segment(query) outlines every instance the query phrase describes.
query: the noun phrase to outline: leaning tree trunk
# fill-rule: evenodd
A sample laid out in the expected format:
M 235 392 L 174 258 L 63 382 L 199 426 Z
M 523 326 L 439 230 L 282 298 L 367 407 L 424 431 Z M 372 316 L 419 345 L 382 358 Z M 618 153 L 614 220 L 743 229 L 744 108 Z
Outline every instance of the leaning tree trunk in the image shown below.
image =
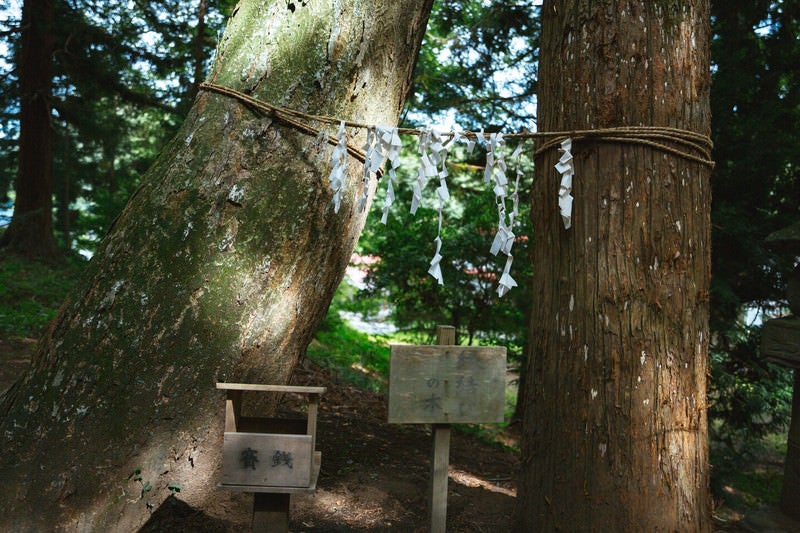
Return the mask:
M 710 167 L 650 146 L 617 143 L 610 139 L 575 142 L 572 229 L 564 229 L 557 205 L 560 177 L 553 167 L 560 155 L 554 148 L 537 157 L 532 211 L 534 230 L 534 298 L 522 452 L 523 470 L 516 517 L 517 531 L 707 531 L 710 524 L 709 475 L 705 394 L 707 365 L 710 244 Z M 543 7 L 538 127 L 542 131 L 568 131 L 631 126 L 661 126 L 709 134 L 709 0 L 579 1 L 571 2 L 546 1 Z
M 5 248 L 26 256 L 42 259 L 53 259 L 57 254 L 56 240 L 53 234 L 52 205 L 52 178 L 53 132 L 51 122 L 52 53 L 54 44 L 53 29 L 55 6 L 54 0 L 24 0 L 22 17 L 21 49 L 18 61 L 20 96 L 19 168 L 15 183 L 15 202 L 13 216 L 8 228 L 0 237 L 0 248 Z
M 0 531 L 80 530 L 133 532 L 148 515 L 145 499 L 157 505 L 168 495 L 167 484 L 182 484 L 181 498 L 198 505 L 216 483 L 213 468 L 219 454 L 221 396 L 215 392 L 215 381 L 286 383 L 299 356 L 304 352 L 342 277 L 366 215 L 358 210 L 360 164 L 350 164 L 350 178 L 339 213 L 335 215 L 328 185 L 330 148 L 321 139 L 255 114 L 236 99 L 202 91 L 178 136 L 167 146 L 102 243 L 80 287 L 64 305 L 42 341 L 30 370 L 0 404 Z M 276 105 L 370 123 L 395 124 L 407 93 L 431 2 L 367 0 L 298 2 L 243 0 L 235 10 L 220 43 L 209 79 Z M 140 499 L 141 485 L 125 478 L 136 468 L 153 489 Z

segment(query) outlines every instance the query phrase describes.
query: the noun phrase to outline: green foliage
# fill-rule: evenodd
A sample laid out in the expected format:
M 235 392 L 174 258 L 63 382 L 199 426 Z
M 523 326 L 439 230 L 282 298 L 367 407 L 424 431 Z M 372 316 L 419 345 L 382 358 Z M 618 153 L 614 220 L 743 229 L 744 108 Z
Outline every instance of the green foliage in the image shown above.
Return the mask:
M 507 128 L 531 128 L 535 118 L 534 98 L 537 82 L 538 42 L 540 26 L 539 8 L 526 1 L 438 0 L 434 5 L 416 68 L 413 91 L 406 107 L 432 117 L 452 110 L 457 118 L 467 129 L 494 131 Z
M 713 445 L 715 465 L 723 469 L 728 465 L 734 466 L 744 459 L 750 459 L 751 450 L 758 449 L 758 444 L 766 435 L 784 432 L 791 417 L 791 402 L 793 386 L 792 371 L 766 362 L 760 355 L 760 327 L 742 327 L 740 336 L 724 349 L 711 349 L 711 377 L 708 394 L 711 441 Z
M 377 263 L 368 266 L 365 289 L 359 294 L 361 298 L 384 300 L 388 305 L 393 323 L 403 330 L 432 337 L 436 325 L 445 324 L 456 327 L 458 344 L 482 344 L 501 343 L 510 347 L 512 359 L 520 357 L 528 335 L 527 314 L 530 308 L 530 264 L 528 260 L 530 228 L 529 209 L 530 165 L 524 161 L 526 178 L 520 184 L 519 214 L 514 229 L 517 238 L 513 248 L 515 259 L 511 273 L 519 285 L 501 298 L 497 296 L 497 284 L 506 262 L 505 255 L 492 256 L 489 251 L 498 225 L 497 202 L 490 186 L 484 183 L 482 169 L 463 154 L 455 154 L 449 166 L 448 186 L 451 198 L 445 206 L 442 234 L 441 266 L 445 284 L 441 287 L 428 273 L 429 263 L 435 251 L 434 241 L 438 227 L 438 214 L 432 205 L 432 187 L 415 216 L 408 212 L 408 204 L 403 196 L 411 188 L 401 182 L 398 202 L 391 210 L 387 225 L 380 224 L 377 210 L 371 214 L 359 244 L 360 253 L 377 258 Z M 515 161 L 509 160 L 509 178 L 513 179 Z M 401 171 L 416 168 L 414 161 Z M 375 203 L 382 204 L 381 193 Z M 508 199 L 506 209 L 512 210 Z M 476 161 L 484 156 L 475 154 Z M 409 177 L 401 176 L 403 183 Z
M 712 466 L 711 485 L 716 498 L 724 501 L 727 506 L 737 508 L 754 507 L 765 504 L 775 504 L 778 500 L 782 473 L 756 468 L 769 455 L 772 463 L 783 461 L 786 451 L 786 432 L 791 416 L 791 405 L 793 384 L 792 371 L 766 362 L 760 355 L 761 327 L 741 325 L 735 334 L 725 338 L 730 340 L 728 345 L 711 349 L 711 376 L 708 393 L 709 411 L 709 446 Z
M 44 327 L 56 314 L 61 304 L 83 269 L 85 263 L 77 257 L 63 264 L 49 264 L 28 261 L 9 254 L 1 254 L 0 259 L 0 336 L 38 337 Z
M 734 461 L 727 455 L 730 450 L 726 447 L 720 447 L 718 442 L 712 441 L 710 449 L 711 462 L 713 466 L 712 483 L 712 491 L 716 500 L 722 503 L 725 508 L 743 512 L 766 505 L 778 506 L 783 479 L 783 474 L 779 466 L 786 454 L 787 446 L 785 434 L 781 432 L 767 435 L 760 440 L 750 440 L 748 457 L 739 457 Z
M 800 77 L 797 70 L 800 54 L 797 37 L 800 32 L 800 0 L 712 2 L 712 117 L 712 134 L 717 164 L 712 182 L 714 203 L 712 213 L 713 266 L 712 297 L 712 329 L 724 333 L 733 329 L 743 306 L 755 306 L 767 309 L 781 303 L 785 299 L 783 275 L 787 273 L 794 258 L 779 255 L 765 246 L 764 239 L 772 232 L 800 219 L 800 131 L 796 126 L 800 118 Z
M 374 390 L 385 390 L 389 367 L 389 348 L 388 341 L 384 336 L 370 335 L 358 331 L 350 326 L 340 317 L 339 313 L 352 290 L 345 281 L 340 287 L 323 321 L 306 353 L 307 357 L 322 366 L 334 368 L 346 381 L 363 388 Z
M 785 306 L 785 277 L 796 258 L 773 251 L 764 244 L 767 235 L 800 219 L 800 132 L 796 125 L 800 119 L 800 76 L 796 75 L 800 54 L 797 37 L 800 32 L 800 0 L 767 1 L 767 0 L 712 1 L 712 137 L 717 165 L 713 176 L 711 326 L 713 342 L 710 351 L 709 415 L 712 462 L 715 467 L 712 482 L 718 495 L 722 493 L 721 484 L 732 478 L 766 433 L 783 433 L 789 419 L 792 387 L 791 371 L 766 363 L 759 354 L 760 328 L 745 324 L 740 318 L 746 310 L 773 311 Z
M 229 0 L 208 0 L 200 11 L 196 2 L 137 2 L 80 0 L 75 2 L 55 1 L 53 66 L 52 123 L 54 135 L 53 153 L 40 154 L 53 159 L 53 191 L 57 205 L 56 230 L 64 246 L 71 247 L 74 236 L 102 235 L 138 184 L 141 175 L 151 164 L 165 143 L 173 134 L 192 101 L 210 60 L 217 35 L 233 5 Z M 17 175 L 18 112 L 17 69 L 13 68 L 17 57 L 20 21 L 13 18 L 10 11 L 0 27 L 0 39 L 9 51 L 7 57 L 0 57 L 0 199 L 4 198 Z M 76 210 L 74 203 L 80 197 L 90 209 Z M 92 238 L 78 244 L 93 250 Z

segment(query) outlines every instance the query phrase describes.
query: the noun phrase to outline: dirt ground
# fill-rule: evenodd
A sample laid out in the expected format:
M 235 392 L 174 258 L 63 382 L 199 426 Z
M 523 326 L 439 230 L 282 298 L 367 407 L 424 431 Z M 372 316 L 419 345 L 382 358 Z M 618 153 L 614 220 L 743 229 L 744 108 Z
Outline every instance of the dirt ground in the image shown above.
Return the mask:
M 306 361 L 295 373 L 292 384 L 326 386 L 329 390 L 323 395 L 319 418 L 317 449 L 322 452 L 322 464 L 316 493 L 292 495 L 290 530 L 294 532 L 334 532 L 367 531 L 423 532 L 428 530 L 428 493 L 432 440 L 429 427 L 386 424 L 386 400 L 383 395 L 355 388 L 344 383 L 333 373 Z M 472 435 L 454 429 L 451 442 L 447 526 L 448 532 L 508 532 L 516 495 L 516 477 L 519 465 L 518 455 L 507 448 L 486 442 Z M 250 530 L 253 495 L 221 490 L 214 504 L 201 509 L 192 507 L 181 500 L 179 494 L 156 509 L 140 532 L 245 532 Z M 4 391 L 29 362 L 36 341 L 28 339 L 0 339 L 0 394 Z M 796 524 L 776 523 L 773 513 L 766 511 L 747 520 L 725 522 L 715 519 L 714 531 L 742 531 L 800 531 Z M 301 404 L 300 399 L 287 394 L 280 406 L 285 413 L 296 412 Z M 514 427 L 501 436 L 512 445 L 518 437 Z

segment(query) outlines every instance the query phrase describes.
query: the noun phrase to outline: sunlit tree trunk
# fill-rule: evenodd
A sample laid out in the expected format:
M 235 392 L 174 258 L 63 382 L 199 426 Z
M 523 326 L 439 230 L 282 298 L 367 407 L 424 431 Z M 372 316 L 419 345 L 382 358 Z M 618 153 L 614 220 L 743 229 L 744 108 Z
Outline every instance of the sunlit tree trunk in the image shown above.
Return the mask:
M 647 146 L 587 141 L 574 144 L 575 167 L 572 229 L 564 229 L 557 207 L 560 176 L 553 167 L 560 155 L 554 147 L 537 158 L 532 211 L 534 230 L 534 301 L 524 414 L 523 466 L 515 531 L 708 531 L 710 524 L 709 475 L 705 397 L 708 341 L 708 296 L 710 272 L 710 167 Z M 624 126 L 665 126 L 709 135 L 709 0 L 579 1 L 573 2 L 546 1 L 543 7 L 538 127 L 542 131 L 578 130 Z
M 100 246 L 82 283 L 68 300 L 44 337 L 29 372 L 13 387 L 0 404 L 0 531 L 135 531 L 149 514 L 145 499 L 157 506 L 169 495 L 168 483 L 181 484 L 181 498 L 196 506 L 214 496 L 221 430 L 218 417 L 224 400 L 215 390 L 216 380 L 284 384 L 313 335 L 344 272 L 367 213 L 358 211 L 361 167 L 351 159 L 349 180 L 339 213 L 334 215 L 328 181 L 330 149 L 322 140 L 256 114 L 235 99 L 202 91 L 179 134 L 169 143 Z M 208 81 L 243 91 L 272 104 L 369 123 L 395 124 L 406 94 L 432 2 L 413 0 L 320 1 L 300 2 L 245 0 L 236 7 L 219 45 Z M 141 484 L 126 478 L 136 468 L 153 489 L 140 499 Z M 360 133 L 353 145 L 364 143 Z
M 53 130 L 51 124 L 52 55 L 54 43 L 53 34 L 54 0 L 24 0 L 22 16 L 21 50 L 18 61 L 20 92 L 19 170 L 15 182 L 15 199 L 13 216 L 8 228 L 0 238 L 0 247 L 34 258 L 51 259 L 58 253 L 53 232 L 52 205 L 52 170 Z

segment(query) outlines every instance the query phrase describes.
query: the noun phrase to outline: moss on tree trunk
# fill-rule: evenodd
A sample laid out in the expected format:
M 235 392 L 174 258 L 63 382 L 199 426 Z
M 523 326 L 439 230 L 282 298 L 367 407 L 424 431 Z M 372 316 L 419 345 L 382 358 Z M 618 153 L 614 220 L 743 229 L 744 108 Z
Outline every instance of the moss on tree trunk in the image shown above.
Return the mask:
M 298 357 L 304 352 L 341 279 L 366 216 L 357 210 L 361 166 L 352 161 L 349 184 L 339 214 L 334 214 L 328 185 L 329 147 L 320 140 L 258 115 L 231 98 L 201 91 L 179 134 L 169 143 L 103 241 L 80 287 L 72 294 L 43 338 L 30 371 L 8 393 L 1 404 L 0 529 L 12 531 L 74 530 L 133 531 L 149 516 L 144 499 L 157 505 L 168 495 L 167 484 L 180 483 L 184 500 L 200 504 L 215 487 L 214 465 L 218 463 L 222 397 L 214 388 L 216 380 L 286 384 Z M 243 91 L 272 104 L 369 123 L 395 124 L 407 93 L 431 1 L 294 2 L 245 0 L 236 8 L 219 45 L 209 81 Z M 154 489 L 141 498 L 140 486 L 126 477 L 137 468 Z

